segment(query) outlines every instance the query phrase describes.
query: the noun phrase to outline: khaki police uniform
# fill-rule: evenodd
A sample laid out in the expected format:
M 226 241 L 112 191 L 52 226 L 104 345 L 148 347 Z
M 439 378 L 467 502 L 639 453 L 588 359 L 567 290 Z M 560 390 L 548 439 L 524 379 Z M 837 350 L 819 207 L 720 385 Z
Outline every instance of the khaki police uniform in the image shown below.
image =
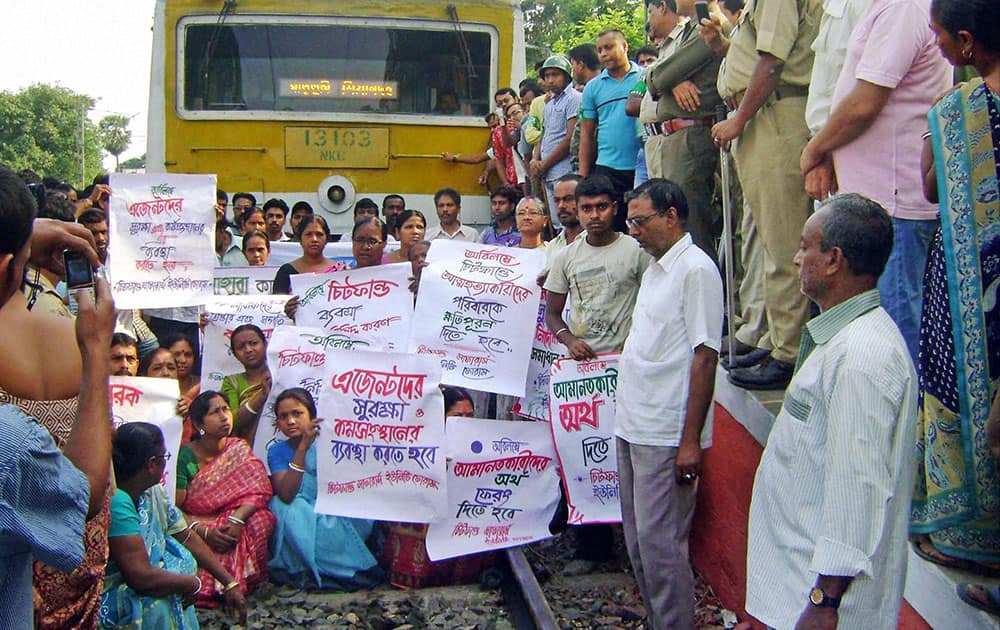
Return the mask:
M 822 10 L 822 0 L 749 0 L 731 39 L 729 50 L 718 77 L 719 94 L 737 106 L 743 97 L 761 52 L 771 54 L 784 63 L 776 89 L 744 129 L 734 148 L 739 176 L 752 221 L 763 248 L 763 269 L 746 269 L 747 274 L 760 273 L 763 288 L 765 316 L 768 328 L 766 341 L 757 340 L 758 347 L 773 347 L 772 358 L 794 364 L 802 328 L 809 317 L 808 299 L 801 294 L 797 271 L 793 263 L 805 221 L 812 208 L 799 167 L 801 154 L 810 136 L 805 119 L 805 107 L 814 54 L 811 45 L 817 33 Z M 743 334 L 736 337 L 746 343 L 754 343 Z
M 671 51 L 666 58 L 649 68 L 647 82 L 659 95 L 657 102 L 657 122 L 648 132 L 662 138 L 657 148 L 662 176 L 678 184 L 684 193 L 689 207 L 687 228 L 693 239 L 712 259 L 716 259 L 716 235 L 713 229 L 715 215 L 712 201 L 714 174 L 718 168 L 719 152 L 712 139 L 711 130 L 717 107 L 722 104 L 716 85 L 721 61 L 698 34 L 698 26 L 695 20 L 687 20 L 671 46 Z M 673 88 L 685 81 L 692 81 L 700 91 L 700 105 L 696 111 L 690 112 L 681 108 L 672 94 Z
M 638 121 L 643 128 L 642 133 L 648 179 L 663 177 L 659 156 L 661 143 L 663 138 L 661 134 L 651 134 L 647 131 L 653 123 L 658 122 L 657 109 L 657 100 L 654 96 L 654 90 L 648 88 L 649 82 L 650 70 L 653 66 L 662 62 L 674 51 L 674 42 L 683 30 L 685 17 L 659 45 L 657 61 L 646 68 L 644 81 L 647 88 L 640 106 Z

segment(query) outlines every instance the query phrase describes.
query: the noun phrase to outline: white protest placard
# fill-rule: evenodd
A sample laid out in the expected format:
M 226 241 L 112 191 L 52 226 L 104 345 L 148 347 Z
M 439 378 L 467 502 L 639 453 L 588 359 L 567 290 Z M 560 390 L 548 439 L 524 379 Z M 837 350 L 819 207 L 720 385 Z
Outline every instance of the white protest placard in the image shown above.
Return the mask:
M 426 543 L 429 559 L 436 560 L 521 545 L 551 537 L 548 527 L 560 497 L 554 450 L 548 426 L 543 423 L 502 421 L 460 418 L 448 418 L 446 426 L 446 447 L 450 463 L 448 473 L 448 512 L 447 519 L 431 522 L 427 534 Z
M 204 304 L 213 293 L 213 270 L 216 263 L 214 240 L 216 175 L 191 175 L 160 173 L 138 175 L 112 174 L 110 184 L 113 189 L 109 215 L 109 274 L 117 309 L 182 307 Z
M 572 524 L 620 522 L 619 479 L 614 428 L 619 353 L 599 354 L 597 360 L 577 361 L 571 358 L 557 359 L 551 367 L 549 403 L 550 407 L 550 425 L 567 493 L 568 522 Z
M 291 276 L 292 294 L 300 297 L 296 314 L 296 325 L 320 328 L 371 343 L 372 347 L 397 352 L 405 351 L 410 331 L 413 312 L 413 295 L 409 289 L 409 279 L 412 274 L 411 263 L 399 263 L 328 273 L 310 273 Z
M 115 428 L 127 423 L 136 422 L 145 422 L 156 425 L 162 431 L 167 452 L 170 456 L 166 463 L 164 476 L 161 481 L 171 501 L 175 500 L 177 463 L 182 433 L 182 420 L 176 413 L 176 407 L 180 393 L 178 383 L 175 379 L 161 378 L 111 376 L 109 380 L 113 422 Z
M 270 294 L 276 272 L 276 268 L 260 266 L 225 267 L 218 267 L 214 268 L 213 285 L 214 295 L 251 295 Z
M 328 355 L 332 365 L 337 366 L 325 383 L 320 405 L 320 415 L 324 420 L 317 440 L 318 486 L 316 512 L 358 518 L 422 523 L 443 518 L 447 509 L 444 445 L 444 416 L 443 397 L 439 388 L 440 368 L 432 358 L 406 354 L 341 351 Z
M 202 359 L 201 391 L 219 390 L 226 375 L 242 373 L 244 368 L 235 357 L 231 349 L 230 339 L 234 329 L 243 324 L 250 324 L 258 326 L 268 340 L 276 327 L 291 323 L 284 313 L 284 306 L 289 298 L 285 296 L 257 295 L 237 295 L 233 296 L 213 296 L 205 306 L 205 318 L 207 322 L 205 326 Z
M 427 257 L 428 266 L 423 270 L 414 318 L 419 324 L 412 327 L 408 352 L 433 355 L 441 361 L 442 380 L 445 384 L 516 396 L 524 395 L 535 320 L 541 292 L 536 279 L 544 267 L 545 257 L 543 251 L 438 240 L 432 244 Z
M 541 421 L 549 421 L 549 389 L 550 367 L 555 360 L 567 356 L 568 350 L 555 336 L 545 323 L 546 293 L 543 289 L 535 328 L 527 374 L 525 393 L 511 411 L 516 414 Z
M 262 410 L 253 442 L 254 454 L 267 465 L 267 449 L 274 444 L 287 438 L 277 429 L 274 411 L 274 404 L 278 395 L 289 388 L 300 387 L 308 391 L 319 406 L 324 381 L 328 380 L 332 369 L 328 354 L 337 349 L 366 348 L 365 342 L 352 340 L 342 335 L 320 329 L 294 326 L 280 326 L 273 331 L 268 344 L 267 361 L 272 380 L 272 387 Z

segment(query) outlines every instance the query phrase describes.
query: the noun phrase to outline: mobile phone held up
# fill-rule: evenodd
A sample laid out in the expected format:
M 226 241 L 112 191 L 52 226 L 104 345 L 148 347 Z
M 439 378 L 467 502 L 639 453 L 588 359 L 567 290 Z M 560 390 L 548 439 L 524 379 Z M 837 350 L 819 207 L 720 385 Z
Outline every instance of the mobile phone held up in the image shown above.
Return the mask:
M 70 293 L 80 289 L 88 289 L 92 291 L 95 285 L 94 275 L 94 271 L 90 264 L 84 256 L 76 252 L 69 250 L 64 250 L 63 255 L 66 274 L 66 278 L 67 288 Z
M 709 19 L 709 12 L 708 3 L 704 1 L 695 1 L 695 7 L 698 23 L 699 25 L 704 20 Z

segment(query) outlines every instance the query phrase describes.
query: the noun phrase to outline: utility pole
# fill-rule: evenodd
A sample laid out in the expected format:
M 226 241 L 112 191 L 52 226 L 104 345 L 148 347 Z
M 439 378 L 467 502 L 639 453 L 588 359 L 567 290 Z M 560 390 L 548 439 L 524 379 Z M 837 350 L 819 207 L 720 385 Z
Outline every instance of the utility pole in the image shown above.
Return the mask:
M 80 129 L 81 133 L 80 156 L 80 179 L 79 181 L 80 185 L 85 187 L 86 183 L 85 178 L 85 109 L 83 104 L 81 102 L 81 116 Z

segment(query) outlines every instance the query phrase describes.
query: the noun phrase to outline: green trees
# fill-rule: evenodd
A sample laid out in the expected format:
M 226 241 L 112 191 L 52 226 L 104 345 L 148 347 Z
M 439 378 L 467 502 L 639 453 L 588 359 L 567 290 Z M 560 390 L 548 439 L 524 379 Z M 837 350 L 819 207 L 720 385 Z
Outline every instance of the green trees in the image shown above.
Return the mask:
M 632 52 L 644 43 L 644 8 L 642 0 L 522 0 L 521 6 L 525 16 L 525 36 L 528 47 L 526 59 L 529 68 L 552 52 L 564 53 L 578 44 L 595 41 L 598 33 L 608 29 L 619 29 L 625 34 Z
M 144 169 L 146 164 L 146 155 L 145 153 L 140 157 L 136 157 L 130 158 L 120 163 L 119 170 L 124 170 L 122 171 L 131 170 Z
M 115 157 L 117 170 L 119 157 L 128 147 L 131 141 L 131 133 L 128 129 L 130 118 L 119 114 L 106 115 L 96 126 L 85 114 L 96 105 L 94 99 L 61 86 L 34 84 L 17 93 L 0 92 L 0 161 L 17 170 L 29 168 L 42 175 L 81 185 L 89 184 L 95 175 L 104 170 L 101 164 L 101 148 Z
M 79 185 L 89 183 L 95 175 L 102 171 L 97 127 L 86 116 L 86 112 L 94 106 L 95 99 L 60 86 L 35 84 L 17 93 L 0 92 L 0 160 L 15 170 L 30 168 L 44 176 L 50 176 Z
M 128 129 L 130 118 L 120 114 L 112 114 L 106 116 L 99 121 L 98 126 L 99 137 L 101 145 L 107 152 L 115 157 L 115 172 L 120 171 L 119 157 L 128 147 L 131 141 L 131 133 Z

